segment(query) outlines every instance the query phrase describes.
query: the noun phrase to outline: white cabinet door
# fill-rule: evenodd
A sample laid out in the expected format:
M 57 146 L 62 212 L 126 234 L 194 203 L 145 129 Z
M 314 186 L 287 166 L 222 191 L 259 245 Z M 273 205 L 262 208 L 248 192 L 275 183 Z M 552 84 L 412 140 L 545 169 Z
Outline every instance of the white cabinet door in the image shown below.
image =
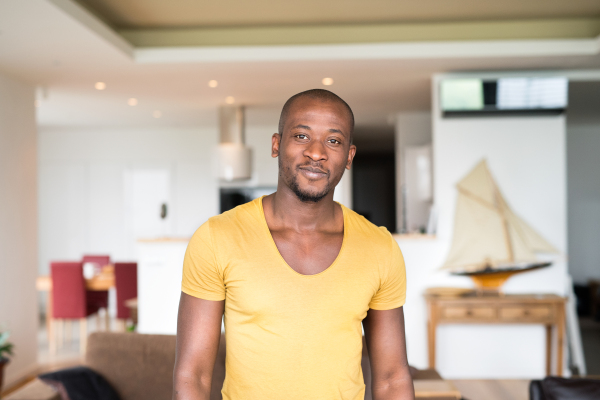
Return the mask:
M 177 327 L 177 318 L 178 308 L 181 291 L 182 269 L 184 256 L 187 246 L 187 240 L 179 241 L 139 242 L 137 246 L 138 274 L 138 332 L 146 334 L 175 334 Z
M 128 228 L 134 240 L 141 238 L 153 238 L 164 237 L 172 234 L 171 202 L 170 195 L 171 191 L 170 184 L 171 173 L 169 169 L 134 169 L 125 171 L 124 178 L 126 209 L 126 216 Z

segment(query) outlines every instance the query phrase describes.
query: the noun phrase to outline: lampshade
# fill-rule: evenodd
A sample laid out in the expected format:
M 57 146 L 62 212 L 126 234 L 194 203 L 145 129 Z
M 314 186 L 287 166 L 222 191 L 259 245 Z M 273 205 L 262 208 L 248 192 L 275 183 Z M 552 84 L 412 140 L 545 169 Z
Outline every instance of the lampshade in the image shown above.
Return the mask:
M 250 148 L 240 143 L 220 143 L 218 146 L 218 175 L 221 180 L 229 181 L 247 179 L 251 179 L 251 167 L 252 153 Z

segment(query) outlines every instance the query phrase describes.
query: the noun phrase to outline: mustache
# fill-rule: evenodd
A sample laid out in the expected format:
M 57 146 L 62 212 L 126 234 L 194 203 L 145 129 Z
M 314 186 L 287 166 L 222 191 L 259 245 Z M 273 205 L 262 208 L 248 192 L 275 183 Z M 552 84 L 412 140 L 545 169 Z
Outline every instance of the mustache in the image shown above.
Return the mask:
M 303 164 L 296 167 L 297 170 L 302 169 L 314 172 L 327 174 L 328 176 L 330 175 L 330 171 L 325 168 L 319 163 L 312 162 L 308 162 L 308 163 Z

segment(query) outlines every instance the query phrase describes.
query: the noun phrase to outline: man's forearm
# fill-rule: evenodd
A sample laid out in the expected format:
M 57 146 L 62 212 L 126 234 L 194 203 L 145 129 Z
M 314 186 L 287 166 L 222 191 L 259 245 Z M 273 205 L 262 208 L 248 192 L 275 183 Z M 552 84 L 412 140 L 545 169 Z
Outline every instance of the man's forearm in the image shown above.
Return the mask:
M 384 380 L 372 382 L 372 390 L 373 400 L 414 400 L 414 388 L 412 379 L 409 372 Z

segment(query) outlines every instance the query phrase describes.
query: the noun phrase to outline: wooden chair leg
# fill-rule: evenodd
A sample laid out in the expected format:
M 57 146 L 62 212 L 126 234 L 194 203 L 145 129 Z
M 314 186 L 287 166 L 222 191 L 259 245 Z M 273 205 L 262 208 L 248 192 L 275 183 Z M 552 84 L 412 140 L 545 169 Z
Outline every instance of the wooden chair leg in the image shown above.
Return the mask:
M 99 311 L 96 314 L 96 331 L 100 331 L 101 329 L 101 319 Z
M 64 336 L 63 338 L 64 330 L 64 320 L 62 319 L 56 319 L 55 321 L 56 325 L 57 341 L 57 349 L 61 349 L 63 346 L 63 342 Z
M 65 342 L 70 345 L 72 341 L 72 325 L 71 320 L 65 320 L 65 335 L 64 333 Z
M 84 355 L 86 350 L 87 344 L 87 319 L 82 317 L 79 321 L 80 335 L 79 333 L 80 352 L 83 356 Z
M 111 329 L 110 328 L 110 317 L 108 308 L 106 308 L 105 311 L 105 324 L 106 330 L 108 333 Z
M 56 354 L 56 337 L 55 333 L 56 327 L 56 322 L 54 319 L 50 319 L 49 324 L 49 334 L 48 338 L 49 352 L 52 356 Z

